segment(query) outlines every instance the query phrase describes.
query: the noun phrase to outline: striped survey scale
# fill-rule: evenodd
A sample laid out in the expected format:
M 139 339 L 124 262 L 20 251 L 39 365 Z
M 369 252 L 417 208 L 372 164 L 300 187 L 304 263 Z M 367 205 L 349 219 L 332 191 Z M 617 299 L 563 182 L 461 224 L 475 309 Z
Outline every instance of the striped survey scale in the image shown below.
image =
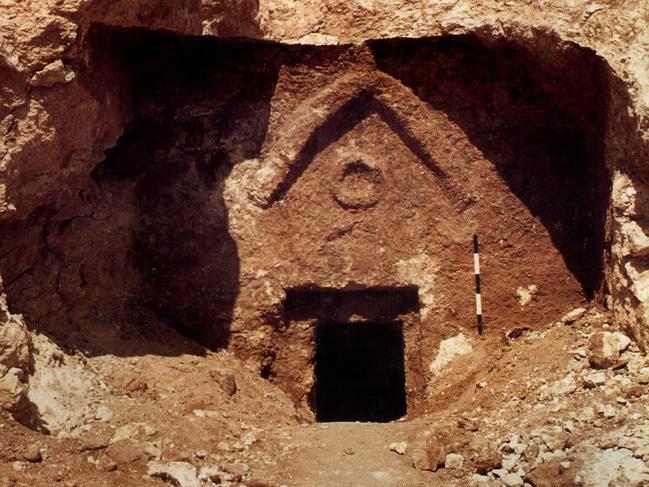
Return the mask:
M 478 235 L 474 233 L 473 237 L 474 259 L 474 268 L 475 280 L 476 294 L 475 299 L 476 305 L 477 327 L 479 335 L 483 335 L 483 322 L 482 311 L 481 294 L 480 271 L 479 244 L 478 239 Z

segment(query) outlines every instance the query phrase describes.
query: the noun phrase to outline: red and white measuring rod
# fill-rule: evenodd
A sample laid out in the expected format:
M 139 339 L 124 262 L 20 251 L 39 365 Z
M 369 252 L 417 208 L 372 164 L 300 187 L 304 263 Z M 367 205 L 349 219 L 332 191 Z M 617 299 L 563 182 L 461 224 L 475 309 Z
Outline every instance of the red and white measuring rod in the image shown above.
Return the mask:
M 481 299 L 480 266 L 479 249 L 478 234 L 474 234 L 473 238 L 474 256 L 474 266 L 475 282 L 476 292 L 475 296 L 476 308 L 477 324 L 477 328 L 479 335 L 482 335 L 483 331 L 482 304 Z

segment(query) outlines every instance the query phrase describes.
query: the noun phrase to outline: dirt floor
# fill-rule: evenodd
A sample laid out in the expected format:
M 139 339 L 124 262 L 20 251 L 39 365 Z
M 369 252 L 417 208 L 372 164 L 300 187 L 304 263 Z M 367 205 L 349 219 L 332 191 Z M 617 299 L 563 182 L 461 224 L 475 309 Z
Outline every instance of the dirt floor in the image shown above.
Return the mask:
M 258 376 L 258 371 L 225 352 L 210 353 L 176 335 L 175 339 L 187 347 L 183 354 L 169 354 L 170 330 L 150 330 L 149 338 L 114 335 L 115 348 L 119 343 L 122 354 L 68 354 L 43 335 L 34 335 L 34 371 L 29 398 L 39 407 L 41 432 L 29 429 L 4 414 L 0 423 L 0 486 L 140 486 L 149 485 L 214 486 L 402 486 L 406 485 L 607 486 L 649 486 L 649 360 L 623 338 L 620 353 L 604 363 L 593 335 L 612 331 L 602 310 L 576 311 L 579 320 L 569 316 L 540 332 L 514 328 L 509 337 L 487 330 L 484 337 L 463 337 L 470 347 L 449 347 L 443 355 L 449 358 L 428 390 L 428 413 L 387 423 L 313 423 L 300 416 L 284 392 Z

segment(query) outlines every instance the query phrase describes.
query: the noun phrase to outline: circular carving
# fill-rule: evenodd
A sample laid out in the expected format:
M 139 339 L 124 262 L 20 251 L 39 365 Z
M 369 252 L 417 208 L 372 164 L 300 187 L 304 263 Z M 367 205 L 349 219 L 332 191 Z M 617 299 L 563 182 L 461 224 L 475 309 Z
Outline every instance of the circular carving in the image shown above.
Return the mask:
M 345 165 L 340 174 L 333 192 L 333 196 L 336 202 L 343 208 L 352 210 L 365 209 L 375 206 L 381 198 L 383 191 L 384 177 L 380 168 L 375 164 L 369 163 L 363 160 L 356 160 Z

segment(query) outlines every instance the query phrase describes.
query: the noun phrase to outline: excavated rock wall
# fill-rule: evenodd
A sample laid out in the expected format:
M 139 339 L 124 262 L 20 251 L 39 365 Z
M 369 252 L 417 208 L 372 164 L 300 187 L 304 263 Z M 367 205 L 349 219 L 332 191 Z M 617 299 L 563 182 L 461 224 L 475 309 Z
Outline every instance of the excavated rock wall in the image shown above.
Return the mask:
M 430 256 L 441 241 L 410 255 L 402 242 L 392 242 L 395 261 L 373 275 L 345 265 L 345 254 L 369 232 L 351 219 L 377 205 L 401 202 L 389 186 L 375 202 L 376 187 L 391 177 L 381 167 L 381 143 L 395 150 L 407 173 L 428 153 L 442 160 L 450 147 L 427 140 L 426 129 L 441 126 L 463 155 L 443 168 L 452 197 L 449 208 L 427 208 L 432 213 L 469 212 L 461 231 L 447 229 L 452 244 L 440 262 L 458 267 L 467 237 L 488 217 L 494 224 L 481 226 L 502 290 L 492 295 L 491 308 L 499 325 L 540 326 L 567 304 L 599 293 L 642 347 L 649 346 L 649 261 L 647 163 L 649 156 L 649 8 L 638 1 L 574 2 L 561 6 L 547 2 L 474 2 L 325 1 L 254 0 L 161 2 L 153 1 L 4 1 L 0 6 L 0 270 L 11 310 L 24 314 L 27 325 L 87 348 L 95 331 L 116 321 L 130 325 L 139 323 L 138 307 L 153 310 L 159 319 L 190 330 L 212 344 L 228 343 L 242 353 L 273 361 L 278 353 L 272 345 L 282 324 L 282 289 L 310 285 L 335 287 L 416 284 L 423 305 L 435 314 L 427 275 L 450 275 Z M 557 200 L 576 200 L 557 216 L 524 191 L 528 181 L 516 179 L 518 158 L 524 148 L 531 164 L 553 159 L 575 164 L 566 186 L 561 178 L 544 180 Z M 219 46 L 221 59 L 208 61 L 210 45 L 188 39 L 175 60 L 187 69 L 164 71 L 164 41 L 156 52 L 131 47 L 147 31 L 161 30 L 184 36 L 245 37 L 266 43 L 235 42 Z M 447 291 L 438 322 L 470 324 L 471 295 L 442 280 L 439 285 Z M 358 135 L 309 146 L 309 131 L 327 122 L 360 122 Z M 335 168 L 335 159 L 356 143 L 377 149 L 348 174 Z M 494 228 L 509 225 L 508 213 L 518 216 L 511 228 L 537 228 L 504 249 Z M 311 228 L 307 210 L 315 205 L 332 237 L 322 253 L 317 247 L 323 229 Z M 477 204 L 490 177 L 504 215 Z M 369 115 L 336 110 L 341 95 L 364 103 Z M 431 322 L 428 329 L 435 343 L 452 332 Z M 516 257 L 527 267 L 518 280 L 507 271 Z M 327 188 L 325 183 L 350 176 L 351 198 L 344 186 Z M 534 134 L 532 116 L 557 130 Z M 287 269 L 264 269 L 287 255 L 294 256 Z M 413 181 L 435 178 L 429 171 L 398 176 Z M 420 123 L 419 103 L 433 111 L 427 123 Z M 444 47 L 444 39 L 466 39 L 472 47 L 464 51 L 456 41 Z M 296 234 L 306 245 L 296 253 L 290 243 Z M 519 147 L 498 143 L 510 132 Z M 490 162 L 515 169 L 494 174 Z M 290 204 L 303 216 L 287 219 Z M 531 298 L 549 305 L 520 306 Z M 382 127 L 389 120 L 403 136 Z M 572 134 L 580 142 L 566 154 Z M 382 213 L 403 222 L 409 215 Z M 479 78 L 469 83 L 471 62 Z M 368 262 L 383 262 L 381 256 L 367 255 Z M 305 44 L 311 48 L 288 48 L 285 44 Z M 497 65 L 503 80 L 488 71 Z M 421 205 L 416 197 L 403 210 Z M 334 270 L 323 280 L 323 265 Z M 322 188 L 327 198 L 311 197 Z M 434 193 L 423 199 L 436 206 Z M 413 227 L 437 226 L 429 220 Z M 405 107 L 401 117 L 391 106 Z

